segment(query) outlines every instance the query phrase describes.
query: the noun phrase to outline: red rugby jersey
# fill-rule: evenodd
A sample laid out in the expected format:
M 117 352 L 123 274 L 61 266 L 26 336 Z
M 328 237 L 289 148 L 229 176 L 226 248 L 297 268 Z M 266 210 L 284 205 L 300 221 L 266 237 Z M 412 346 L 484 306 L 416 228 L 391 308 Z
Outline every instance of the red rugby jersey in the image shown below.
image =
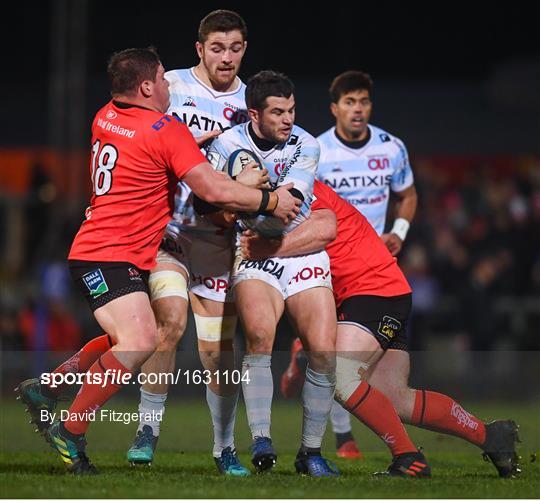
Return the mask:
M 90 167 L 93 192 L 90 206 L 86 212 L 86 219 L 82 224 L 72 244 L 69 259 L 91 261 L 124 261 L 132 263 L 145 271 L 155 266 L 155 258 L 164 229 L 172 214 L 174 191 L 177 181 L 198 164 L 206 161 L 187 127 L 173 117 L 141 107 L 111 101 L 98 111 L 92 124 L 92 150 Z
M 346 298 L 358 295 L 371 295 L 387 297 L 410 293 L 411 289 L 397 262 L 396 258 L 391 255 L 386 246 L 363 215 L 345 200 L 337 195 L 330 187 L 319 181 L 315 181 L 314 192 L 316 199 L 312 204 L 312 210 L 323 209 L 328 209 L 335 213 L 337 220 L 337 238 L 326 247 L 330 260 L 334 293 L 338 308 Z

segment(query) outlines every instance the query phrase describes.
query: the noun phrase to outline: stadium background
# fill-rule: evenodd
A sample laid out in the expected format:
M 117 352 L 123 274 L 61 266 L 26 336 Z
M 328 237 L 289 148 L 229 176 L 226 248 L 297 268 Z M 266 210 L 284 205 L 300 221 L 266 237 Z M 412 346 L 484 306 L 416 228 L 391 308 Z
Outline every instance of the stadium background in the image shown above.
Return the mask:
M 419 193 L 419 209 L 399 260 L 415 291 L 411 337 L 413 349 L 413 382 L 471 401 L 483 401 L 487 406 L 503 403 L 508 409 L 533 406 L 532 450 L 540 448 L 538 369 L 540 358 L 540 43 L 538 31 L 539 6 L 517 2 L 502 7 L 452 3 L 432 5 L 301 2 L 200 2 L 193 5 L 180 2 L 163 2 L 149 6 L 144 2 L 50 0 L 39 2 L 21 1 L 7 9 L 3 21 L 10 24 L 1 33 L 6 74 L 0 83 L 2 93 L 0 149 L 0 301 L 1 385 L 5 399 L 14 382 L 45 369 L 99 331 L 79 293 L 71 288 L 64 264 L 69 245 L 83 217 L 89 194 L 87 158 L 90 122 L 96 110 L 109 98 L 105 73 L 106 61 L 111 52 L 132 46 L 156 45 L 167 70 L 197 64 L 194 46 L 199 19 L 215 8 L 236 9 L 248 23 L 248 48 L 240 74 L 245 82 L 252 73 L 268 68 L 286 72 L 296 84 L 297 122 L 316 136 L 334 124 L 328 109 L 328 86 L 334 75 L 351 68 L 369 72 L 375 80 L 373 123 L 400 137 L 408 147 Z M 192 321 L 177 355 L 182 368 L 199 368 Z M 276 376 L 286 364 L 286 350 L 290 339 L 285 325 L 277 341 Z M 192 385 L 172 389 L 174 396 L 203 396 L 203 389 Z

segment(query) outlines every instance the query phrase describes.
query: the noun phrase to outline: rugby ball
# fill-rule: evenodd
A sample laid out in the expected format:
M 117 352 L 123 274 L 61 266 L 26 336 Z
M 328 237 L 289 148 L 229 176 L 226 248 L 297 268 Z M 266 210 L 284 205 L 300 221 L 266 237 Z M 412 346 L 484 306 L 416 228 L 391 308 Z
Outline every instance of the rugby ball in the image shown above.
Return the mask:
M 238 149 L 231 153 L 228 160 L 227 165 L 227 173 L 232 177 L 237 176 L 244 168 L 247 164 L 253 161 L 257 163 L 259 169 L 262 171 L 263 167 L 262 163 L 255 153 L 249 150 L 245 149 Z

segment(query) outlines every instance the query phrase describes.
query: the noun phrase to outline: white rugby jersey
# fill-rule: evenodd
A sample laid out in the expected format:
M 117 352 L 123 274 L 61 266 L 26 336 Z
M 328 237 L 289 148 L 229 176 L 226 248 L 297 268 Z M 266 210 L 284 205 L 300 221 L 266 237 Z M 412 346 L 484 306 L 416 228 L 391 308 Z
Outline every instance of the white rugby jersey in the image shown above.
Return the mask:
M 277 186 L 293 182 L 295 188 L 301 192 L 304 198 L 300 213 L 292 222 L 285 226 L 279 219 L 272 216 L 260 216 L 242 219 L 244 226 L 256 230 L 265 236 L 274 237 L 293 230 L 297 226 L 308 218 L 310 214 L 313 195 L 313 186 L 318 163 L 320 150 L 318 142 L 314 137 L 298 126 L 294 124 L 288 142 L 279 144 L 267 151 L 260 150 L 249 135 L 247 123 L 232 128 L 215 139 L 209 148 L 208 158 L 217 170 L 224 170 L 231 153 L 239 149 L 246 149 L 254 152 L 268 171 L 272 185 Z
M 400 139 L 373 125 L 368 125 L 371 135 L 370 139 L 364 147 L 356 149 L 346 146 L 335 136 L 335 126 L 320 135 L 318 139 L 321 149 L 317 178 L 333 188 L 336 192 L 359 210 L 368 220 L 379 235 L 383 234 L 390 193 L 390 191 L 400 192 L 414 184 L 413 174 L 405 145 Z
M 237 77 L 238 86 L 235 91 L 225 92 L 219 92 L 209 87 L 197 78 L 193 68 L 172 70 L 165 73 L 165 78 L 169 81 L 170 105 L 167 113 L 176 116 L 188 126 L 193 136 L 197 137 L 212 130 L 226 130 L 233 126 L 247 122 L 248 118 L 247 109 L 245 102 L 245 84 Z M 187 185 L 179 182 L 175 196 L 175 207 L 172 220 L 169 224 L 177 227 L 170 233 L 176 233 L 181 228 L 188 230 L 190 226 L 196 226 L 211 232 L 210 226 L 197 222 L 193 208 L 191 191 Z

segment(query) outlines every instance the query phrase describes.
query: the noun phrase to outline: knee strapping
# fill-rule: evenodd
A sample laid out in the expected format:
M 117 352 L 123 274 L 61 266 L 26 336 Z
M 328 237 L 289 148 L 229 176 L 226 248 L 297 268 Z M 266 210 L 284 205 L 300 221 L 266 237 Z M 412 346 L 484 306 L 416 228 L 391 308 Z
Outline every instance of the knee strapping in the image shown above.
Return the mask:
M 194 314 L 194 317 L 198 339 L 202 340 L 202 341 L 215 342 L 234 339 L 236 329 L 237 319 L 236 315 L 232 316 L 207 317 Z
M 353 359 L 340 356 L 337 356 L 336 361 L 336 392 L 335 397 L 337 401 L 343 404 L 347 401 L 362 381 L 362 375 L 370 368 L 368 363 Z

